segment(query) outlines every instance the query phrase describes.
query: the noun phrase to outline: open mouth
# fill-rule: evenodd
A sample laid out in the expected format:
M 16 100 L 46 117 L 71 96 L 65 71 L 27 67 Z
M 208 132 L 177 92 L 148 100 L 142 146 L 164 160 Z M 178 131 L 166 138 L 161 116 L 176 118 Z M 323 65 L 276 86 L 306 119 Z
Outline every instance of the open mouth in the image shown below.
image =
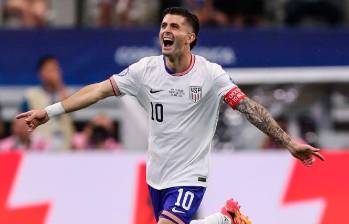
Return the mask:
M 164 38 L 163 41 L 163 45 L 165 48 L 169 48 L 170 47 L 174 44 L 174 40 L 173 40 L 169 38 Z

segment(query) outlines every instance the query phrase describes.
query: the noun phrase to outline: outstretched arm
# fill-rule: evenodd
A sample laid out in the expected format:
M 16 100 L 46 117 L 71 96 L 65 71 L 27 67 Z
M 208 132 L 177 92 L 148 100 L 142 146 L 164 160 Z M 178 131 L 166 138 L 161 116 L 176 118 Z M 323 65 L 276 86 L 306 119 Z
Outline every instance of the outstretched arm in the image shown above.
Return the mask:
M 37 109 L 22 113 L 16 116 L 17 120 L 18 119 L 24 118 L 29 128 L 28 130 L 32 131 L 38 126 L 45 123 L 52 117 L 60 114 L 72 112 L 86 107 L 93 104 L 102 99 L 120 93 L 114 93 L 112 86 L 109 80 L 104 81 L 99 83 L 88 85 L 84 87 L 69 97 L 61 102 L 54 104 L 42 109 Z
M 315 156 L 324 161 L 324 157 L 320 154 L 318 149 L 306 144 L 301 144 L 294 142 L 291 138 L 277 123 L 273 118 L 269 112 L 261 105 L 247 97 L 245 97 L 237 104 L 235 109 L 239 111 L 244 114 L 249 121 L 251 123 L 263 132 L 274 139 L 278 143 L 282 145 L 289 150 L 292 155 L 303 162 L 307 166 L 311 165 L 315 160 L 313 156 Z
M 109 80 L 104 80 L 106 81 L 85 86 L 77 92 L 72 95 L 66 99 L 62 101 L 62 105 L 66 113 L 72 112 L 89 106 L 99 101 L 100 100 L 110 96 L 114 95 L 113 89 L 111 84 Z

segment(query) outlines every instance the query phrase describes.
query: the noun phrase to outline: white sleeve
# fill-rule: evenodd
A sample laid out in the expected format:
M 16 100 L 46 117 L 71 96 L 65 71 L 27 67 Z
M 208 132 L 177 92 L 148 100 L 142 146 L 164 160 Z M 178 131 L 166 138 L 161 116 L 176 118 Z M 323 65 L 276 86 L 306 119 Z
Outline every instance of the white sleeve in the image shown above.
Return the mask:
M 121 95 L 125 95 L 137 96 L 141 86 L 141 82 L 143 73 L 145 71 L 145 67 L 146 63 L 142 60 L 138 61 L 138 62 L 131 65 L 120 73 L 112 75 L 110 78 L 111 81 L 114 89 L 118 89 L 120 91 Z
M 211 72 L 212 70 L 214 77 L 213 83 L 216 94 L 221 97 L 225 95 L 227 92 L 236 86 L 233 82 L 230 77 L 223 69 L 220 65 L 214 64 L 213 64 Z

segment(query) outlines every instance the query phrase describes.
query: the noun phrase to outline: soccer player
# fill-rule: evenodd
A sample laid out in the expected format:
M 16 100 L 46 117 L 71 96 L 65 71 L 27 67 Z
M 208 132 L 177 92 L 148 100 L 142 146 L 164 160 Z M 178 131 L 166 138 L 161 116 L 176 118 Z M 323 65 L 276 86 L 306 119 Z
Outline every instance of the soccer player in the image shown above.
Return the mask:
M 234 109 L 244 114 L 251 123 L 289 150 L 292 155 L 308 166 L 314 162 L 315 158 L 324 159 L 317 149 L 309 145 L 296 143 L 282 130 L 264 107 L 250 99 L 232 82 L 226 72 L 219 65 L 210 62 L 202 57 L 191 53 L 191 49 L 195 46 L 199 31 L 199 23 L 197 17 L 185 9 L 181 8 L 170 8 L 165 10 L 159 33 L 162 55 L 158 56 L 146 57 L 105 81 L 86 86 L 68 98 L 43 109 L 33 110 L 18 115 L 17 118 L 25 118 L 30 131 L 34 130 L 37 126 L 45 123 L 52 117 L 84 108 L 106 97 L 128 95 L 134 96 L 147 112 L 150 123 L 149 148 L 149 158 L 147 162 L 147 181 L 154 211 L 158 224 L 246 224 L 251 222 L 240 212 L 239 207 L 235 201 L 229 200 L 220 212 L 207 217 L 201 220 L 192 220 L 192 216 L 197 210 L 203 197 L 208 181 L 208 156 L 211 146 L 211 141 L 214 134 L 220 104 L 223 100 Z

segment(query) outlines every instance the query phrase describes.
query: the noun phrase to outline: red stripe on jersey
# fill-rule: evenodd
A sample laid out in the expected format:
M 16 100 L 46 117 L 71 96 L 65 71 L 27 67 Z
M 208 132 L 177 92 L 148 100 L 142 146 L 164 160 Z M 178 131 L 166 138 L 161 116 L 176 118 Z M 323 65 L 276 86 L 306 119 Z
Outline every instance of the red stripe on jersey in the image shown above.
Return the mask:
M 115 81 L 111 76 L 109 79 L 109 80 L 111 84 L 115 97 L 116 96 L 120 95 L 120 91 L 119 90 Z M 118 92 L 119 94 L 117 94 Z
M 235 109 L 238 104 L 239 104 L 241 100 L 245 98 L 247 96 L 237 87 L 235 87 L 231 89 L 224 97 L 225 102 L 229 105 L 234 109 Z
M 173 76 L 183 76 L 190 72 L 194 66 L 195 64 L 195 55 L 191 54 L 190 62 L 189 65 L 184 71 L 176 73 L 172 72 L 170 68 L 167 67 L 165 57 L 164 58 L 164 63 L 165 69 L 167 72 L 168 73 Z
M 195 63 L 195 55 L 191 54 L 190 64 L 189 65 L 183 72 L 173 74 L 176 76 L 182 76 L 190 72 L 193 67 Z

